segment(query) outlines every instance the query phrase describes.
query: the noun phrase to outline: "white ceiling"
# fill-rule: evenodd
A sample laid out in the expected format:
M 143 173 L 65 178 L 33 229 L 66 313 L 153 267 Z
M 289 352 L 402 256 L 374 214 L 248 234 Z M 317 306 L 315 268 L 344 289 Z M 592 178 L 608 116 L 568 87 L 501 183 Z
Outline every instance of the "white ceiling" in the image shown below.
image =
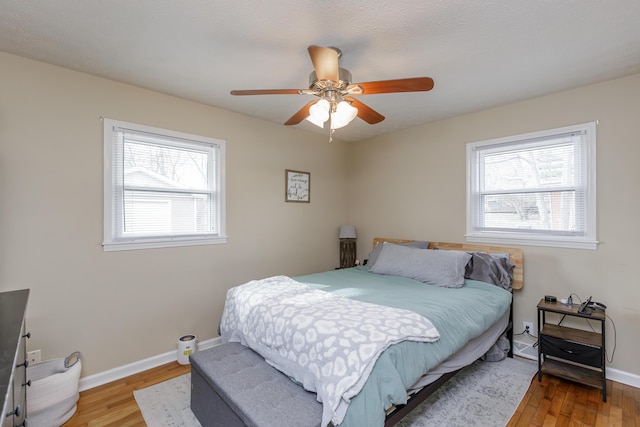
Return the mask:
M 357 140 L 469 112 L 640 72 L 640 0 L 629 0 L 307 0 L 0 0 L 0 50 L 212 105 L 281 124 L 312 98 L 302 95 L 230 96 L 230 89 L 307 89 L 309 73 L 313 70 L 307 51 L 308 45 L 335 46 L 342 50 L 341 66 L 351 71 L 354 82 L 429 76 L 436 82 L 431 92 L 362 96 L 358 99 L 387 117 L 383 122 L 371 126 L 358 119 L 336 133 L 336 139 Z M 296 127 L 315 132 L 327 133 L 305 121 Z

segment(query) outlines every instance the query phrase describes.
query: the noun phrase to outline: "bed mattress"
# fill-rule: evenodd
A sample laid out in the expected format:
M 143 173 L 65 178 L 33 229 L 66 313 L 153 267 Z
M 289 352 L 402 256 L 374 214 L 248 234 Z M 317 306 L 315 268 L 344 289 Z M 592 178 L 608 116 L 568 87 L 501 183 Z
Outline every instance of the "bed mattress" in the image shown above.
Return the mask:
M 483 354 L 506 328 L 512 296 L 510 292 L 493 285 L 468 279 L 462 288 L 456 289 L 433 286 L 404 277 L 380 275 L 369 272 L 366 266 L 350 268 L 296 277 L 294 279 L 319 289 L 361 301 L 410 310 L 422 315 L 431 321 L 440 333 L 440 339 L 434 343 L 405 342 L 392 346 L 382 353 L 364 387 L 358 395 L 351 399 L 347 413 L 341 426 L 384 426 L 385 412 L 370 411 L 372 407 L 388 408 L 406 402 L 407 396 L 406 390 L 423 386 L 433 381 L 446 372 L 455 370 L 471 362 Z M 432 370 L 432 375 L 424 375 Z

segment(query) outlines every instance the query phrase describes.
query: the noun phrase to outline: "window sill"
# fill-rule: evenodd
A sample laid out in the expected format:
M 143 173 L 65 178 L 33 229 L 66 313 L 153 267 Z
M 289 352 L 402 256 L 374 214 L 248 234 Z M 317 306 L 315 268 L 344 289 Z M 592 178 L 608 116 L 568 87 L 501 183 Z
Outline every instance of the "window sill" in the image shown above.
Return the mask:
M 159 239 L 155 239 L 128 241 L 104 242 L 102 243 L 104 252 L 131 250 L 152 249 L 160 248 L 177 247 L 190 246 L 205 245 L 222 244 L 227 243 L 227 236 L 222 237 L 190 238 L 179 238 L 163 240 Z
M 519 236 L 506 237 L 500 236 L 487 236 L 465 235 L 466 241 L 474 243 L 487 243 L 505 245 L 522 245 L 531 246 L 552 247 L 576 249 L 597 250 L 599 243 L 597 240 L 579 240 L 581 241 L 562 239 L 538 238 L 531 238 Z

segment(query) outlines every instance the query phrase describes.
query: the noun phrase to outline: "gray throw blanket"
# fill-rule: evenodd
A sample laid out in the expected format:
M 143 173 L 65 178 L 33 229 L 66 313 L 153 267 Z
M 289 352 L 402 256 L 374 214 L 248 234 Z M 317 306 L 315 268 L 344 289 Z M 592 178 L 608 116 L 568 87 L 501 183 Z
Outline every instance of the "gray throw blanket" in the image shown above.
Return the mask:
M 239 342 L 251 348 L 262 356 L 271 365 L 303 385 L 305 389 L 315 392 L 323 405 L 322 427 L 332 422 L 335 426 L 342 422 L 350 401 L 363 387 L 379 355 L 389 346 L 407 340 L 423 342 L 431 342 L 439 340 L 439 333 L 429 320 L 411 311 L 352 300 L 316 289 L 285 276 L 277 276 L 244 284 L 228 291 L 220 329 L 223 342 Z

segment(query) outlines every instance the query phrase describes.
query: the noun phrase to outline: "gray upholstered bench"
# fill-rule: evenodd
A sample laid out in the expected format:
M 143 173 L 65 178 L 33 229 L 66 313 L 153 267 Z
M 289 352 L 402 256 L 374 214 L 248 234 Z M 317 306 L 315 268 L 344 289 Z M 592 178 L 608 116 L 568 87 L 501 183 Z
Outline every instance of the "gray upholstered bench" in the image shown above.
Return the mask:
M 257 354 L 248 348 L 236 343 L 228 343 L 195 353 L 190 356 L 191 370 L 191 409 L 200 422 L 205 427 L 221 426 L 228 427 L 244 426 L 257 427 L 281 427 L 285 426 L 306 427 L 316 427 L 320 425 L 322 414 L 322 406 L 316 399 L 316 394 L 306 391 L 283 374 L 268 364 Z

